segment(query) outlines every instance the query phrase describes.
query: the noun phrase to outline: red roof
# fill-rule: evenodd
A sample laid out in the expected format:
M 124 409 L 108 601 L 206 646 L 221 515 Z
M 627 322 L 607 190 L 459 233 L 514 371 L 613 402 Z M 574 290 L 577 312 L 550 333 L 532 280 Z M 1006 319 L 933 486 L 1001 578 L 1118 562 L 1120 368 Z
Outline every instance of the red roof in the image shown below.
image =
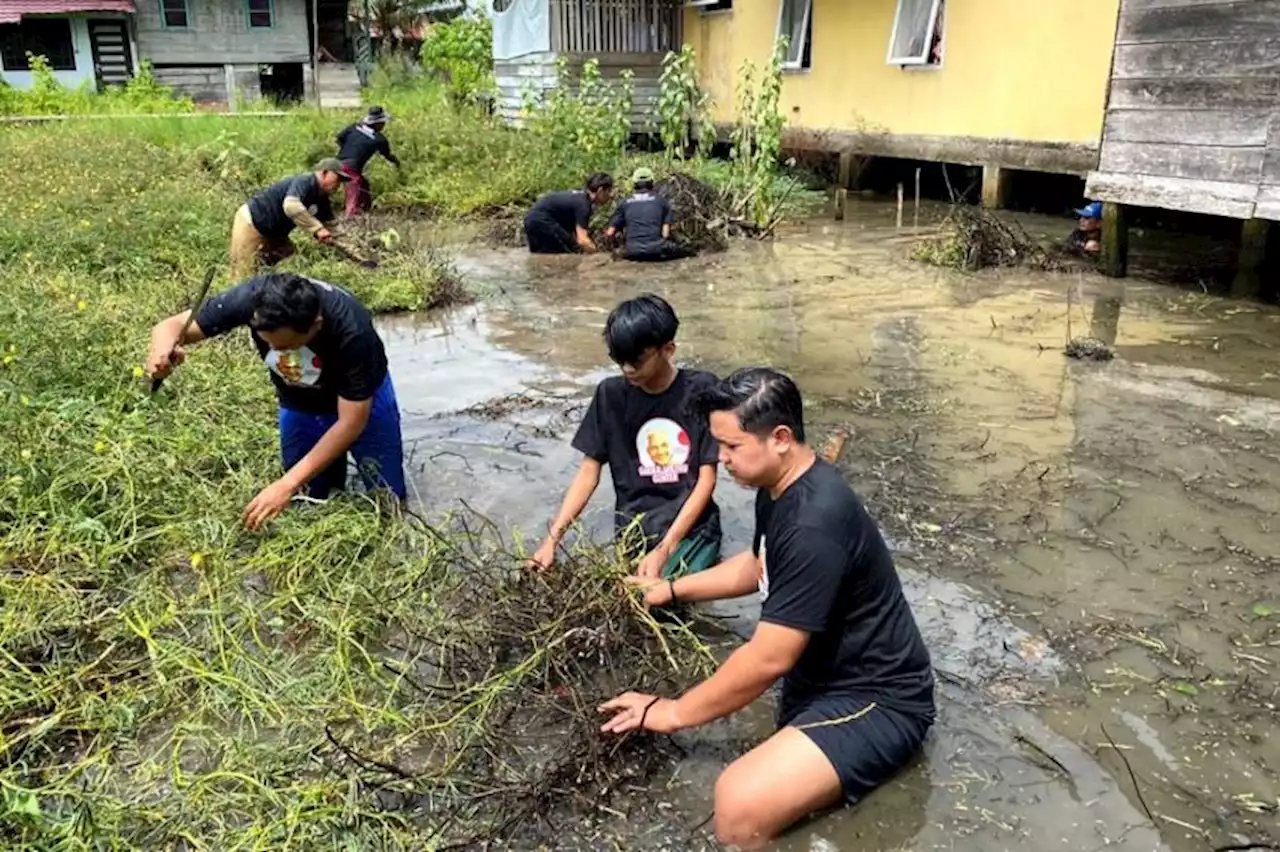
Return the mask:
M 0 0 L 0 23 L 15 23 L 26 15 L 102 12 L 111 12 L 132 14 L 136 12 L 133 0 Z

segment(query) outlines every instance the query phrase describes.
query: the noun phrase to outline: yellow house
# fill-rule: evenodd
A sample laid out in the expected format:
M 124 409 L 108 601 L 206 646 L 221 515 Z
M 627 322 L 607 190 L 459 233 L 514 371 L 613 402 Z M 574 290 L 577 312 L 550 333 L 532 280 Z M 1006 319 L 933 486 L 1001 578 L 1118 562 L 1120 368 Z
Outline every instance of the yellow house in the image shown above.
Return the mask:
M 850 157 L 868 155 L 983 166 L 983 201 L 996 207 L 1004 200 L 1006 169 L 1085 175 L 1097 166 L 1120 0 L 686 0 L 683 40 L 696 50 L 703 88 L 714 96 L 718 121 L 732 121 L 735 81 L 743 61 L 766 64 L 778 34 L 790 36 L 780 104 L 787 121 L 787 148 L 841 152 L 843 175 Z

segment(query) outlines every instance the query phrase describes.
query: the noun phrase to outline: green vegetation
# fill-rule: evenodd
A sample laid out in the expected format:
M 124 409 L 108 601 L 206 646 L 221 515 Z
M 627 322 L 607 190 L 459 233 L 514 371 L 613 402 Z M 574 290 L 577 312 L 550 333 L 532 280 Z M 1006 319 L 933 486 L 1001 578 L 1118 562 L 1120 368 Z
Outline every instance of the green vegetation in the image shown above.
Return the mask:
M 157 83 L 151 71 L 149 63 L 143 62 L 138 74 L 124 86 L 113 86 L 98 94 L 88 82 L 75 89 L 67 89 L 58 82 L 47 60 L 42 56 L 29 56 L 33 83 L 31 89 L 19 90 L 0 82 L 0 115 L 41 116 L 46 115 L 147 114 L 191 112 L 195 108 L 190 99 L 176 96 L 172 90 Z
M 491 94 L 494 87 L 492 68 L 492 23 L 487 16 L 480 15 L 474 18 L 459 17 L 448 22 L 431 25 L 424 39 L 420 53 L 422 66 L 429 73 L 444 82 L 458 102 L 474 102 L 478 97 Z

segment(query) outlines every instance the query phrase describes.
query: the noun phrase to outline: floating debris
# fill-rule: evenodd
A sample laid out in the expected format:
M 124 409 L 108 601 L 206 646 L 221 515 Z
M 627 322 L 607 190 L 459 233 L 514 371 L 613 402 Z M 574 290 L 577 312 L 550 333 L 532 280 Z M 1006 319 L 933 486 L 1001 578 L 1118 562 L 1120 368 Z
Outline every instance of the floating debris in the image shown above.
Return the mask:
M 1073 338 L 1065 347 L 1065 354 L 1069 357 L 1081 360 L 1108 361 L 1114 359 L 1114 352 L 1108 344 L 1096 338 L 1089 337 Z

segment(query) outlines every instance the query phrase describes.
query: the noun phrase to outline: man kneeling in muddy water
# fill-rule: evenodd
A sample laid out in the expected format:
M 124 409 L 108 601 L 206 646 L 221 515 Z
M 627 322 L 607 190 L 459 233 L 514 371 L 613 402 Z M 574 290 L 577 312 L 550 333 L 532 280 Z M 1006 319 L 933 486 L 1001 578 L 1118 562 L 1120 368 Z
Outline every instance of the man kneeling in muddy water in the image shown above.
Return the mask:
M 714 375 L 676 367 L 674 360 L 678 320 L 671 305 L 651 293 L 619 304 L 608 316 L 603 333 L 610 357 L 621 367 L 622 375 L 602 380 L 571 444 L 585 456 L 545 539 L 530 561 L 532 567 L 545 569 L 553 564 L 560 540 L 586 506 L 599 483 L 602 467 L 608 464 L 616 495 L 615 530 L 631 554 L 639 558 L 637 575 L 650 578 L 673 577 L 699 572 L 718 561 L 721 536 L 719 511 L 713 499 L 717 451 L 704 419 L 691 417 L 688 405 L 691 395 L 715 383 Z M 632 524 L 639 518 L 639 537 Z
M 291 273 L 277 273 L 251 279 L 207 300 L 188 327 L 189 310 L 159 322 L 152 330 L 146 370 L 154 377 L 163 378 L 185 359 L 184 346 L 246 326 L 275 384 L 279 407 L 278 422 L 285 475 L 264 489 L 245 508 L 242 519 L 248 529 L 256 529 L 285 509 L 294 495 L 305 487 L 312 498 L 321 499 L 345 487 L 349 451 L 368 487 L 386 487 L 402 501 L 406 496 L 399 411 L 382 341 L 375 330 L 369 312 L 355 297 L 338 287 Z
M 609 240 L 620 232 L 626 237 L 622 257 L 627 260 L 639 262 L 657 262 L 692 257 L 693 252 L 671 240 L 671 230 L 675 222 L 674 214 L 667 200 L 654 192 L 654 174 L 649 168 L 641 167 L 632 175 L 633 194 L 619 203 L 604 234 Z
M 757 590 L 763 602 L 759 622 L 751 639 L 724 662 L 714 675 L 675 700 L 628 692 L 600 707 L 614 714 L 602 730 L 618 734 L 640 729 L 667 734 L 724 717 L 756 700 L 781 676 L 776 734 L 725 769 L 716 784 L 714 798 L 715 830 L 721 842 L 750 850 L 761 846 L 804 817 L 843 802 L 855 802 L 893 775 L 919 750 L 935 716 L 931 662 L 885 544 L 876 525 L 835 468 L 819 458 L 805 442 L 801 395 L 789 377 L 764 367 L 739 371 L 700 395 L 695 407 L 707 412 L 722 462 L 738 483 L 757 488 L 754 547 L 702 573 L 669 582 L 628 578 L 645 588 L 648 605 L 735 598 Z
M 598 250 L 588 231 L 593 208 L 608 203 L 612 195 L 613 178 L 607 173 L 595 173 L 588 178 L 584 189 L 549 193 L 539 198 L 524 220 L 523 227 L 530 252 L 537 254 L 593 253 Z

